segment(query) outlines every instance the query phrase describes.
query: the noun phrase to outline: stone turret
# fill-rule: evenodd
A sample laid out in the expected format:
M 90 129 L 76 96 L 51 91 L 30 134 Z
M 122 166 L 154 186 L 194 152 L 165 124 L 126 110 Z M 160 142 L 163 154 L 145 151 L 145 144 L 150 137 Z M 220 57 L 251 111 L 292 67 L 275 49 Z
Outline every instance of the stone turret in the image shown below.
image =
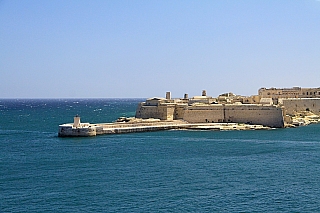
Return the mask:
M 73 126 L 75 128 L 80 127 L 80 119 L 79 115 L 77 115 L 74 117 L 74 121 Z
M 202 96 L 207 96 L 206 90 L 203 90 L 202 92 Z
M 171 92 L 166 92 L 166 98 L 167 100 L 171 100 Z

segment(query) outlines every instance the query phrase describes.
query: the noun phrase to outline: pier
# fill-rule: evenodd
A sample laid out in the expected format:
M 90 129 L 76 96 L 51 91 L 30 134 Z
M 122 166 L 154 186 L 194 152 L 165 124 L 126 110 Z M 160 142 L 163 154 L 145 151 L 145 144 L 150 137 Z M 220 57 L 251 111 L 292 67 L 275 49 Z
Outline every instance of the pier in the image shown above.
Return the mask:
M 168 130 L 178 129 L 179 130 L 216 130 L 220 131 L 227 130 L 258 130 L 269 129 L 271 128 L 260 125 L 255 125 L 232 123 L 189 123 L 185 121 L 181 120 L 166 121 L 162 121 L 158 119 L 145 119 L 127 118 L 123 118 L 113 123 L 101 123 L 97 124 L 83 123 L 80 122 L 80 117 L 76 116 L 73 123 L 59 125 L 59 130 L 58 137 L 83 137 L 100 135 L 107 134 L 118 134 L 129 133 L 146 132 Z

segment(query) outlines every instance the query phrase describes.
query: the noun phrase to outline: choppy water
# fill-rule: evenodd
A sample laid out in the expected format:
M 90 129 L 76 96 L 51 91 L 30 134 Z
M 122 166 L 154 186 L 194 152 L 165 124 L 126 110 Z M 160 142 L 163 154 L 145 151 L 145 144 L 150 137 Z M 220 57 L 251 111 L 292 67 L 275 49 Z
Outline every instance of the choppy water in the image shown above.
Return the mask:
M 121 116 L 133 116 L 139 100 L 135 99 L 91 99 L 87 100 L 0 100 L 0 212 L 7 212 L 320 212 L 320 124 L 294 129 L 284 129 L 261 131 L 168 131 L 115 135 L 106 135 L 88 138 L 57 138 L 58 124 L 74 121 L 73 116 L 79 113 L 83 122 L 110 122 Z

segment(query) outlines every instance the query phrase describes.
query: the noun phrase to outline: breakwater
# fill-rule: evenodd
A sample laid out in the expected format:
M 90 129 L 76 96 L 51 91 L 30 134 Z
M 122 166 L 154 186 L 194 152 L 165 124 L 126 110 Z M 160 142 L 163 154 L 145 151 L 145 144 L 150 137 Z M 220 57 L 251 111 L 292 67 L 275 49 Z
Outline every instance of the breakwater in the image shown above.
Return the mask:
M 73 123 L 59 125 L 59 130 L 58 137 L 80 137 L 93 136 L 105 134 L 117 134 L 130 133 L 145 132 L 177 129 L 184 130 L 237 130 L 256 130 L 269 129 L 271 128 L 260 125 L 255 125 L 232 123 L 189 123 L 185 121 L 180 120 L 168 121 L 161 121 L 158 119 L 132 119 L 125 121 L 110 123 L 91 124 L 89 123 L 80 123 L 80 117 L 76 116 Z

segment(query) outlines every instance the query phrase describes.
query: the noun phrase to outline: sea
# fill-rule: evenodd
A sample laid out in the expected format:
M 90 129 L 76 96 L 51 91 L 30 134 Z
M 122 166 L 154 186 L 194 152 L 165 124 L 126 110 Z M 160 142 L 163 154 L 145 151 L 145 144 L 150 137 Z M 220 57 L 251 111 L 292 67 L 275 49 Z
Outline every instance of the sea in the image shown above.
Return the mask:
M 262 130 L 234 131 L 183 131 L 175 130 L 139 133 L 104 135 L 94 137 L 58 138 L 58 125 L 65 123 L 72 123 L 74 115 L 79 115 L 82 122 L 98 123 L 113 122 L 119 117 L 129 117 L 134 116 L 137 104 L 145 99 L 0 99 L 0 212 L 320 212 L 320 125 L 316 124 L 297 128 Z

